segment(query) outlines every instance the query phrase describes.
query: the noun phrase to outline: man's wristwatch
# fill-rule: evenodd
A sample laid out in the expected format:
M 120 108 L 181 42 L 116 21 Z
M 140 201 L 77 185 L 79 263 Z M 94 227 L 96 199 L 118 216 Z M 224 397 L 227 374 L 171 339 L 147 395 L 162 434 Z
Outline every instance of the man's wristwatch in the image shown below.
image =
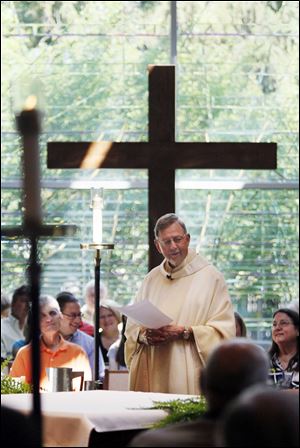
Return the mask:
M 184 327 L 183 335 L 183 339 L 185 340 L 189 340 L 191 336 L 191 333 L 188 327 Z

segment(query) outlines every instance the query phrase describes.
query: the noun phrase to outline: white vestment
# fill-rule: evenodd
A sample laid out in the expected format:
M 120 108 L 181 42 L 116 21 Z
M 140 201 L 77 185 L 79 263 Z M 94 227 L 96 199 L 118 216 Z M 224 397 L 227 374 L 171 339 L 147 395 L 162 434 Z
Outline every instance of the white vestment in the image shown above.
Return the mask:
M 125 353 L 126 363 L 130 372 L 130 390 L 139 391 L 184 394 L 200 394 L 199 383 L 200 371 L 206 364 L 208 356 L 214 347 L 221 341 L 235 336 L 235 323 L 233 309 L 223 275 L 219 272 L 206 260 L 190 248 L 188 255 L 181 265 L 174 269 L 171 275 L 172 281 L 168 278 L 171 274 L 165 268 L 166 260 L 149 272 L 145 278 L 137 295 L 136 301 L 149 300 L 163 312 L 173 319 L 172 324 L 191 327 L 193 332 L 194 339 L 186 341 L 182 339 L 176 340 L 160 346 L 147 346 L 138 342 L 138 337 L 141 327 L 129 318 L 127 322 L 125 335 L 127 339 L 125 345 Z

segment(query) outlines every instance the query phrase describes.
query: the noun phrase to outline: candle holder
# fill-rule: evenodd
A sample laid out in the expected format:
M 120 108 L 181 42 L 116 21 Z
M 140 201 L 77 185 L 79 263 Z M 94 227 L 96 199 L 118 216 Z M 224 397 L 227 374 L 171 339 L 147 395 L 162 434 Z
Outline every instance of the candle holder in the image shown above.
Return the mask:
M 1 239 L 15 240 L 19 238 L 27 238 L 30 242 L 30 258 L 27 270 L 31 301 L 32 305 L 32 348 L 31 352 L 33 395 L 33 408 L 32 415 L 35 422 L 35 428 L 37 439 L 37 446 L 43 446 L 42 439 L 42 421 L 40 391 L 40 344 L 39 305 L 40 285 L 41 267 L 38 254 L 38 241 L 41 236 L 62 236 L 66 235 L 70 236 L 74 235 L 77 229 L 76 225 L 69 225 L 43 224 L 42 213 L 42 206 L 40 192 L 40 172 L 39 149 L 38 137 L 41 130 L 41 126 L 40 122 L 41 114 L 35 107 L 35 98 L 30 96 L 29 100 L 33 102 L 16 116 L 16 120 L 17 128 L 22 138 L 23 153 L 22 157 L 23 175 L 23 201 L 24 205 L 23 224 L 20 226 L 7 226 L 1 227 Z
M 94 377 L 95 385 L 99 380 L 99 356 L 100 338 L 99 329 L 100 307 L 100 276 L 101 254 L 101 250 L 109 250 L 114 249 L 114 244 L 99 243 L 81 243 L 80 246 L 81 249 L 90 250 L 88 249 L 95 250 L 94 264 L 95 282 L 95 290 L 94 313 Z

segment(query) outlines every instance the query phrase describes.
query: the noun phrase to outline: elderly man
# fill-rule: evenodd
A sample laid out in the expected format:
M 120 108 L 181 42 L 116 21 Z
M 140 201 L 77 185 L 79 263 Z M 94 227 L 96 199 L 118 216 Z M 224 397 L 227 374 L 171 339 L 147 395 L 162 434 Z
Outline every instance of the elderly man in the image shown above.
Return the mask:
M 67 367 L 71 368 L 75 371 L 84 373 L 84 380 L 92 380 L 91 370 L 88 358 L 85 351 L 79 345 L 64 340 L 60 333 L 60 322 L 62 317 L 58 302 L 54 297 L 47 295 L 39 297 L 40 313 L 40 330 L 41 334 L 40 341 L 40 361 L 41 369 L 40 386 L 42 390 L 47 391 L 50 389 L 46 369 L 52 367 Z M 25 382 L 31 384 L 32 382 L 31 355 L 31 349 L 32 345 L 31 343 L 19 349 L 10 371 L 10 376 L 15 377 L 25 376 Z M 76 377 L 73 381 L 73 385 L 76 390 L 80 388 Z
M 209 354 L 216 345 L 221 341 L 235 336 L 235 323 L 232 305 L 223 276 L 205 259 L 189 248 L 190 238 L 185 225 L 179 217 L 172 213 L 162 216 L 157 222 L 154 230 L 156 249 L 166 257 L 160 266 L 153 269 L 145 278 L 138 293 L 136 301 L 149 300 L 163 312 L 172 318 L 172 324 L 160 328 L 156 330 L 144 328 L 128 319 L 127 327 L 125 335 L 127 339 L 125 346 L 126 363 L 130 371 L 130 389 L 136 391 L 188 394 L 198 394 L 200 371 L 205 366 Z
M 267 385 L 269 362 L 266 352 L 260 347 L 244 338 L 236 338 L 229 341 L 225 341 L 215 348 L 209 357 L 207 365 L 201 377 L 201 389 L 207 401 L 207 412 L 195 420 L 188 422 L 172 424 L 162 429 L 146 431 L 139 435 L 131 442 L 130 446 L 143 447 L 155 446 L 160 447 L 168 446 L 175 447 L 197 446 L 198 447 L 221 446 L 216 438 L 218 426 L 224 411 L 227 407 L 241 392 L 254 385 Z
M 14 291 L 12 298 L 11 307 L 11 313 L 7 318 L 2 319 L 1 326 L 1 358 L 4 359 L 12 355 L 12 349 L 13 345 L 16 341 L 21 340 L 25 338 L 24 334 L 24 330 L 25 324 L 29 309 L 29 288 L 25 285 L 23 285 Z

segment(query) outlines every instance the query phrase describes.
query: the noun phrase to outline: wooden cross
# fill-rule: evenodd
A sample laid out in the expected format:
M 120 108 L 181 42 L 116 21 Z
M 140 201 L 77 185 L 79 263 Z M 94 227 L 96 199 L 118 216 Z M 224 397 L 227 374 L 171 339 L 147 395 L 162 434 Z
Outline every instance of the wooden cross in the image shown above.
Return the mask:
M 153 241 L 153 230 L 156 220 L 164 214 L 175 211 L 175 169 L 276 169 L 276 143 L 233 143 L 175 142 L 175 66 L 158 66 L 152 65 L 148 67 L 149 75 L 149 142 L 48 142 L 48 168 L 84 168 L 88 169 L 107 168 L 124 168 L 148 169 L 148 190 L 149 270 L 161 262 L 161 256 L 155 248 Z

